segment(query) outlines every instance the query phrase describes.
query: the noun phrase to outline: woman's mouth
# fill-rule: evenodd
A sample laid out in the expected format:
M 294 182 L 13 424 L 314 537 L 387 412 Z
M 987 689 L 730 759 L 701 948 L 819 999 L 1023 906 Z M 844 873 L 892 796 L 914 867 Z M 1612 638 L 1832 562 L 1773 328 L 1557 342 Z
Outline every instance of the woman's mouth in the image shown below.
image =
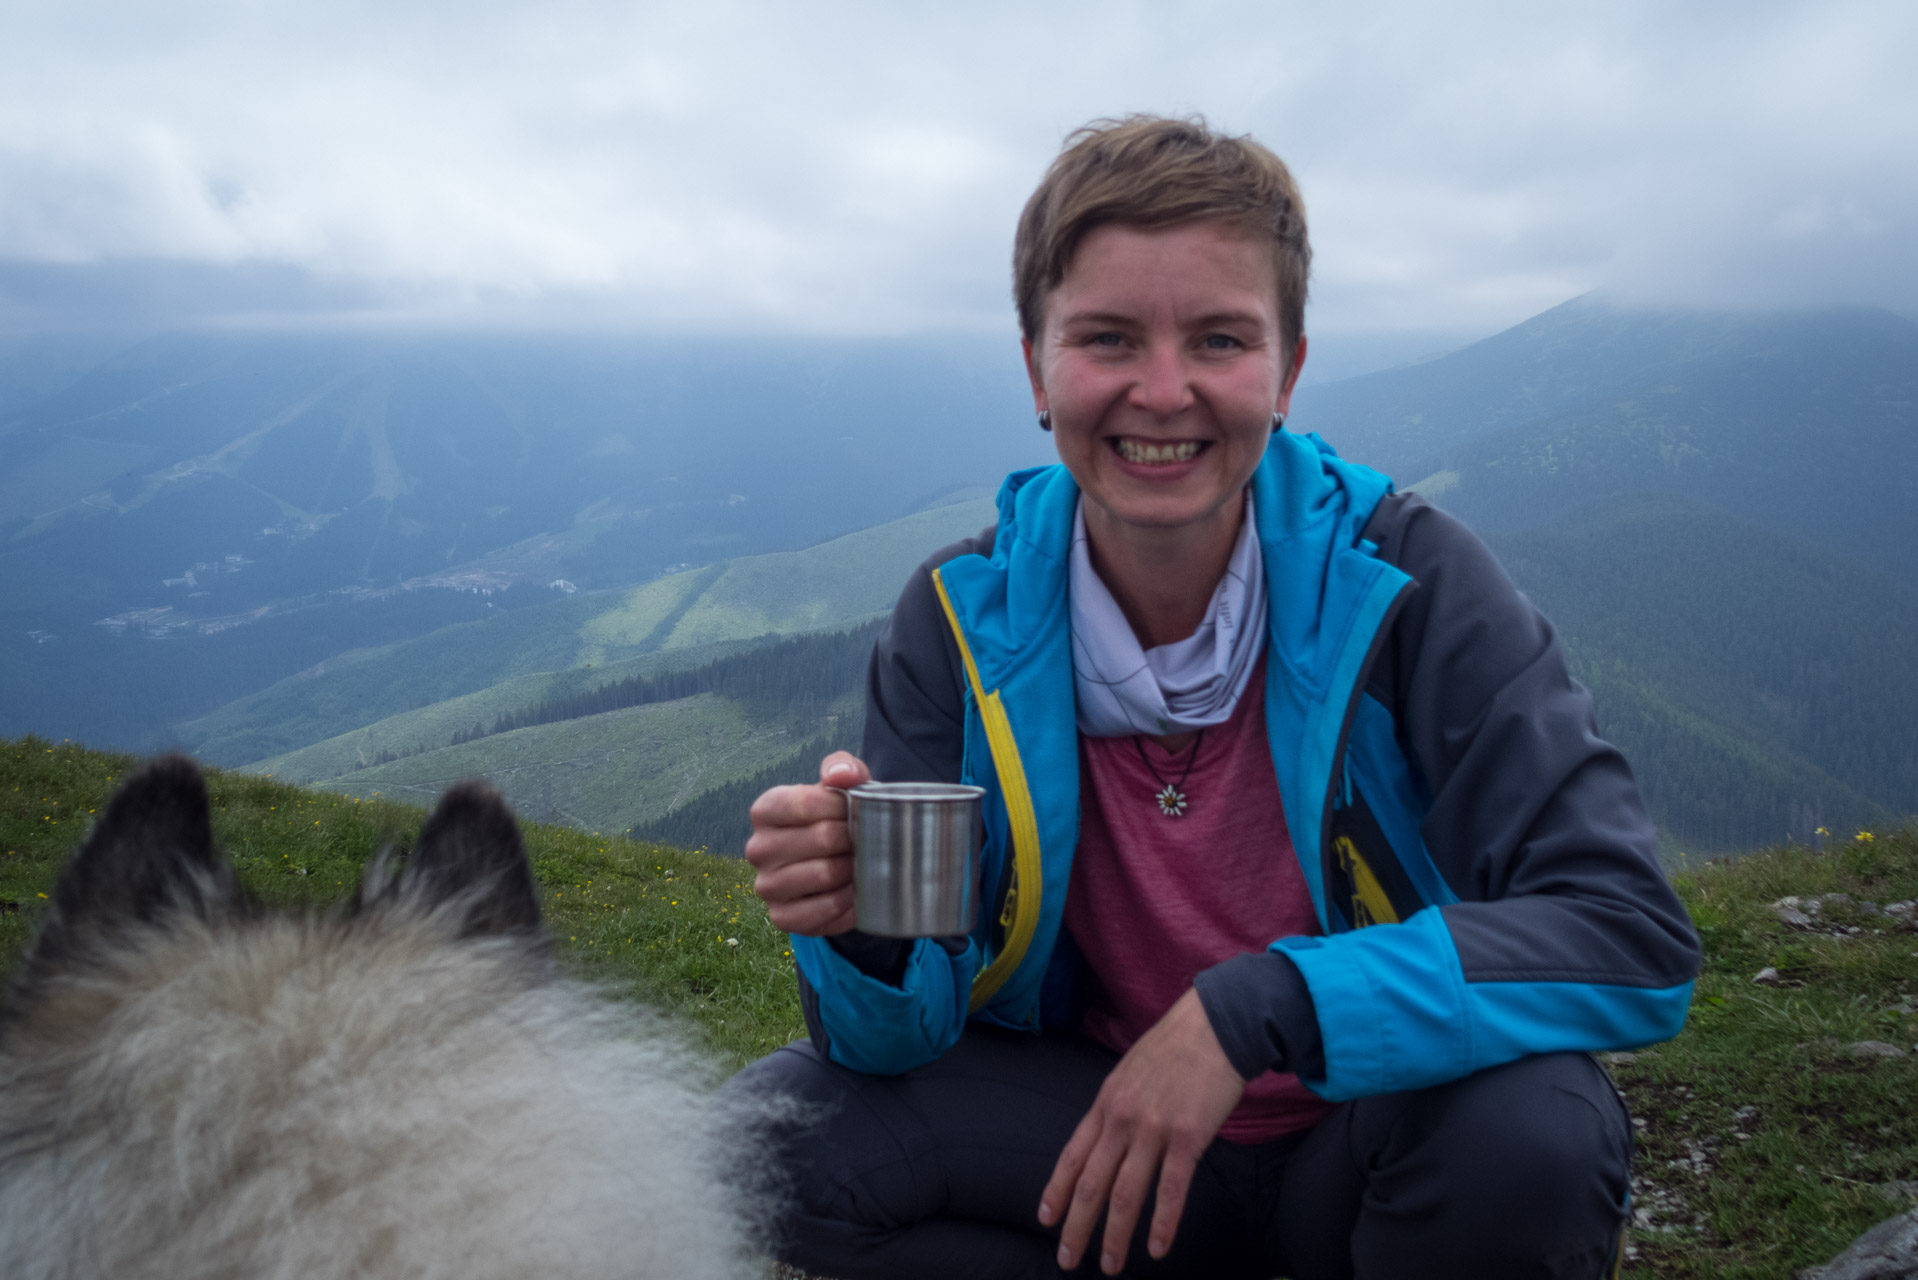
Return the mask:
M 1191 461 L 1207 446 L 1205 441 L 1175 441 L 1158 443 L 1126 437 L 1110 437 L 1108 441 L 1121 458 L 1128 462 L 1140 464 L 1171 464 Z

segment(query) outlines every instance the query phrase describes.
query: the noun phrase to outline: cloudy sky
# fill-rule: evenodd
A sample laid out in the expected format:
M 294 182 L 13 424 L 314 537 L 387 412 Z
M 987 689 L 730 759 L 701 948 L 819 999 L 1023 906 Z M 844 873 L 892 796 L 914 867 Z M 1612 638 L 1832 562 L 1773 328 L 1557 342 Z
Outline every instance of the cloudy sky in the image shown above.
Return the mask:
M 1016 211 L 1065 133 L 1090 117 L 1131 111 L 1196 112 L 1271 144 L 1301 177 L 1318 254 L 1310 327 L 1326 335 L 1482 335 L 1592 288 L 1689 305 L 1874 303 L 1918 313 L 1918 6 L 1892 3 L 1293 4 L 1289 3 L 897 4 L 443 0 L 170 1 L 0 0 L 0 316 L 51 323 L 144 307 L 187 317 L 271 313 L 424 321 L 855 333 L 1011 329 L 1006 262 Z

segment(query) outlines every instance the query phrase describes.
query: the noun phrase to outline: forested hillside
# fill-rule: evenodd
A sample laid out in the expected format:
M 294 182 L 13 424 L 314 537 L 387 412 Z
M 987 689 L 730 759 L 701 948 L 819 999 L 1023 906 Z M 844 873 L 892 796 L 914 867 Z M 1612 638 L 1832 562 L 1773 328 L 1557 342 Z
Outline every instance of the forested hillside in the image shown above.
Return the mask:
M 533 697 L 449 728 L 442 736 L 348 760 L 327 743 L 261 763 L 254 770 L 366 798 L 381 795 L 420 802 L 431 799 L 460 777 L 485 775 L 526 814 L 600 831 L 642 830 L 665 842 L 737 855 L 748 831 L 739 793 L 809 775 L 823 750 L 857 744 L 863 721 L 863 683 L 878 619 L 852 628 L 766 641 L 696 665 L 623 674 Z M 416 730 L 426 723 L 417 713 L 408 720 Z
M 1563 632 L 1577 676 L 1594 690 L 1603 731 L 1620 743 L 1635 766 L 1661 825 L 1676 843 L 1697 850 L 1729 850 L 1785 837 L 1811 841 L 1817 827 L 1853 829 L 1918 811 L 1918 665 L 1910 660 L 1918 639 L 1918 592 L 1792 538 L 1679 499 L 1646 497 L 1595 505 L 1554 527 L 1490 536 L 1507 569 Z

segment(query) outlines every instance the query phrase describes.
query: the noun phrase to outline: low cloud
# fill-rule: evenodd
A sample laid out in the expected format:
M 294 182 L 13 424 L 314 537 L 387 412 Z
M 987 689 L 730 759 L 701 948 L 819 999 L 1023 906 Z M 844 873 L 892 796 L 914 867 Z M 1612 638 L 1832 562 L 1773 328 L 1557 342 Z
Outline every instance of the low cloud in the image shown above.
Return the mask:
M 1356 14 L 1299 5 L 967 6 L 963 12 L 865 5 L 357 4 L 89 4 L 14 8 L 0 37 L 0 324 L 83 314 L 117 289 L 196 318 L 349 316 L 451 323 L 558 323 L 750 331 L 853 332 L 1010 328 L 1007 262 L 1012 220 L 1066 131 L 1090 117 L 1133 110 L 1204 111 L 1223 127 L 1252 132 L 1289 158 L 1304 184 L 1319 252 L 1312 325 L 1324 333 L 1484 333 L 1589 289 L 1694 305 L 1864 303 L 1918 309 L 1918 94 L 1908 70 L 1918 46 L 1918 12 L 1903 4 L 1687 6 L 1624 3 L 1577 15 L 1515 4 L 1387 5 Z

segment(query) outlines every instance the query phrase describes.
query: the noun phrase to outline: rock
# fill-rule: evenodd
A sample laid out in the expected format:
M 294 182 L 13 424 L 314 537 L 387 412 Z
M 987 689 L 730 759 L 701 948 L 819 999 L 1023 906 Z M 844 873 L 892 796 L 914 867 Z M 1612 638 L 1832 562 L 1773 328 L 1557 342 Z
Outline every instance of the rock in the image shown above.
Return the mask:
M 1884 1221 L 1863 1234 L 1847 1249 L 1827 1264 L 1797 1272 L 1797 1280 L 1918 1280 L 1918 1209 Z
M 1844 1051 L 1855 1057 L 1864 1058 L 1899 1058 L 1905 1056 L 1906 1051 L 1886 1042 L 1871 1040 L 1863 1040 L 1843 1045 Z
M 1880 1195 L 1886 1199 L 1895 1203 L 1918 1200 L 1918 1181 L 1893 1181 L 1880 1185 L 1877 1189 Z
M 1760 970 L 1752 979 L 1754 984 L 1778 986 L 1782 984 L 1782 978 L 1777 968 L 1768 966 Z
M 1628 1051 L 1613 1051 L 1599 1055 L 1604 1062 L 1609 1065 L 1629 1065 L 1638 1061 L 1638 1055 Z
M 1812 916 L 1819 910 L 1820 905 L 1816 899 L 1808 900 L 1792 897 L 1785 897 L 1771 904 L 1770 909 L 1777 918 L 1788 926 L 1803 929 L 1812 927 L 1814 923 Z

